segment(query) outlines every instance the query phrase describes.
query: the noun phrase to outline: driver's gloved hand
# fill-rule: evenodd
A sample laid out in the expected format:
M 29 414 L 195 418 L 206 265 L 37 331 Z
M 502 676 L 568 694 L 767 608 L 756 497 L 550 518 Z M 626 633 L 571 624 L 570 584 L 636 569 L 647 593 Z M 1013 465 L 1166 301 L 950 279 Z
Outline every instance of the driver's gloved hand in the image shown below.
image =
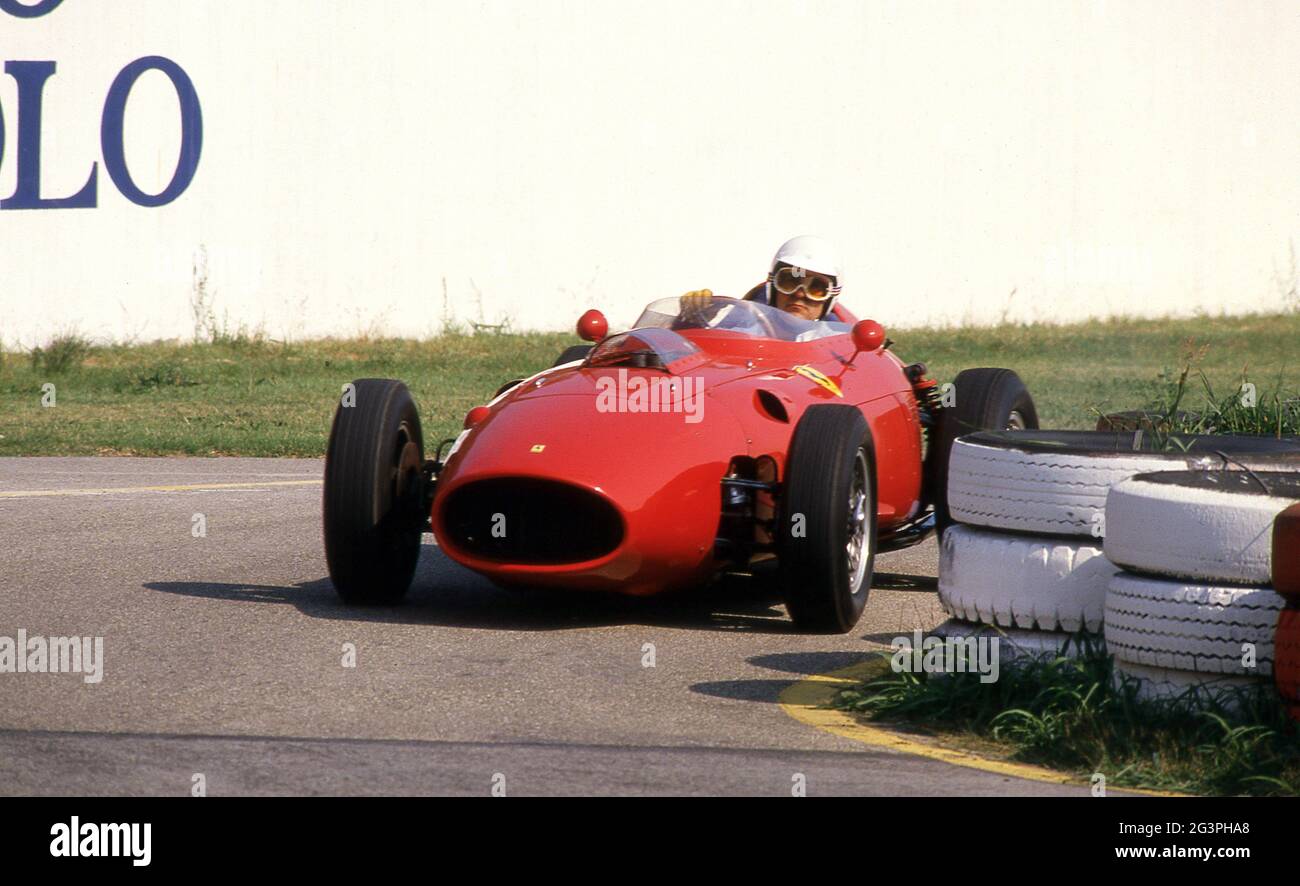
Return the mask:
M 709 318 L 708 308 L 713 297 L 711 289 L 701 289 L 689 292 L 681 296 L 679 314 L 682 320 L 692 324 L 702 325 L 706 324 Z

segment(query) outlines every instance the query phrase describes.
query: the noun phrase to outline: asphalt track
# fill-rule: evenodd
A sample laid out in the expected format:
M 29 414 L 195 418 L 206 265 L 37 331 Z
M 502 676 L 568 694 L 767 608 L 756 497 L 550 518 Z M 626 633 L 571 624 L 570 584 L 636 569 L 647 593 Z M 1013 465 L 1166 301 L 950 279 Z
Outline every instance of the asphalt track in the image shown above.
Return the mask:
M 509 795 L 638 794 L 789 795 L 801 775 L 808 795 L 922 795 L 1087 794 L 1089 789 L 968 768 L 872 745 L 798 721 L 778 703 L 782 691 L 807 677 L 855 664 L 897 636 L 944 620 L 934 590 L 934 543 L 878 557 L 876 581 L 863 622 L 846 637 L 795 633 L 779 603 L 733 585 L 671 599 L 632 600 L 573 594 L 536 598 L 499 590 L 445 558 L 428 535 L 415 582 L 403 606 L 374 609 L 344 608 L 329 584 L 320 541 L 320 461 L 251 459 L 0 458 L 0 635 L 104 637 L 103 680 L 89 685 L 77 674 L 0 673 L 0 795 L 183 795 L 201 773 L 209 794 L 490 794 L 495 784 Z M 344 667 L 345 643 L 355 646 L 355 667 Z M 195 514 L 203 514 L 207 535 L 194 537 Z M 645 667 L 646 644 L 653 644 L 654 667 Z

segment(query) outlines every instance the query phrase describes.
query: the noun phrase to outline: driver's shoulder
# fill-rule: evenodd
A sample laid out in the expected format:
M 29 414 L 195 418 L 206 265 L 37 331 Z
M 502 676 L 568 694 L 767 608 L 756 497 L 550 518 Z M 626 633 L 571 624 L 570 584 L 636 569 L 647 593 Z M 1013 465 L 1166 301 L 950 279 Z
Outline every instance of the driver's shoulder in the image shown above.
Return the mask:
M 741 299 L 745 301 L 766 301 L 766 280 L 751 288 Z

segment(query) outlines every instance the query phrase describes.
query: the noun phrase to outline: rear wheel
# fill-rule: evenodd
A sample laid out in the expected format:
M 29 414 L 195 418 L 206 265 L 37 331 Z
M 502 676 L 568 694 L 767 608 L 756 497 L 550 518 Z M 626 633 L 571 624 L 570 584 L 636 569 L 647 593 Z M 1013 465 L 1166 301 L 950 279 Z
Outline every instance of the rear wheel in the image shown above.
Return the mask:
M 928 457 L 927 480 L 934 509 L 936 530 L 940 536 L 952 522 L 947 500 L 948 470 L 953 442 L 961 436 L 983 430 L 1033 430 L 1039 427 L 1035 404 L 1024 383 L 1013 370 L 999 368 L 978 368 L 961 371 L 954 381 L 954 405 L 938 410 L 933 448 Z
M 359 379 L 336 411 L 326 456 L 323 503 L 325 552 L 331 579 L 343 600 L 350 603 L 392 603 L 401 599 L 409 587 L 418 558 L 425 524 L 422 433 L 417 407 L 404 383 L 387 379 Z
M 494 399 L 498 397 L 522 383 L 525 379 L 515 379 L 505 383 L 498 388 L 494 395 Z
M 584 345 L 574 345 L 569 347 L 564 350 L 552 365 L 553 367 L 572 362 L 584 359 L 594 346 L 590 344 Z
M 835 404 L 811 406 L 802 416 L 792 437 L 782 491 L 777 543 L 779 584 L 793 622 L 804 630 L 841 634 L 852 629 L 862 614 L 871 585 L 876 545 L 876 473 L 873 441 L 867 421 L 856 407 Z

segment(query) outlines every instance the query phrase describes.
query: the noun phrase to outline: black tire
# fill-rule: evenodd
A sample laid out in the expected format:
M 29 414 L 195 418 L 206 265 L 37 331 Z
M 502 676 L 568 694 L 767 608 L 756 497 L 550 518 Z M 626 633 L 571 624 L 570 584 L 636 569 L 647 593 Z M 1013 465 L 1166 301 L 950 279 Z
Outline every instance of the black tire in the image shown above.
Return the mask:
M 494 399 L 522 383 L 525 379 L 515 379 L 505 383 L 498 388 L 494 395 Z
M 356 380 L 354 405 L 340 404 L 334 418 L 326 456 L 323 503 L 325 553 L 332 582 L 342 599 L 347 603 L 378 604 L 398 602 L 408 590 L 419 556 L 426 515 L 421 512 L 424 496 L 422 471 L 424 460 L 422 430 L 416 405 L 404 383 L 387 379 Z
M 582 345 L 574 345 L 569 347 L 564 350 L 552 365 L 553 367 L 578 360 L 583 360 L 592 349 L 594 345 L 588 344 Z
M 960 436 L 984 430 L 1033 430 L 1039 427 L 1035 404 L 1024 383 L 1013 370 L 998 368 L 975 368 L 961 371 L 954 381 L 955 405 L 939 410 L 930 452 L 927 459 L 927 481 L 934 510 L 936 531 L 939 537 L 953 521 L 948 508 L 947 493 L 948 470 L 953 442 Z
M 800 629 L 822 633 L 843 633 L 851 630 L 861 617 L 871 585 L 876 547 L 876 466 L 873 440 L 867 420 L 855 406 L 823 404 L 807 408 L 795 429 L 790 446 L 780 502 L 777 546 L 778 558 L 778 581 L 792 620 Z M 856 526 L 863 532 L 856 570 L 848 549 Z M 796 515 L 803 515 L 803 535 L 795 535 Z M 859 507 L 851 510 L 850 501 L 860 491 Z

